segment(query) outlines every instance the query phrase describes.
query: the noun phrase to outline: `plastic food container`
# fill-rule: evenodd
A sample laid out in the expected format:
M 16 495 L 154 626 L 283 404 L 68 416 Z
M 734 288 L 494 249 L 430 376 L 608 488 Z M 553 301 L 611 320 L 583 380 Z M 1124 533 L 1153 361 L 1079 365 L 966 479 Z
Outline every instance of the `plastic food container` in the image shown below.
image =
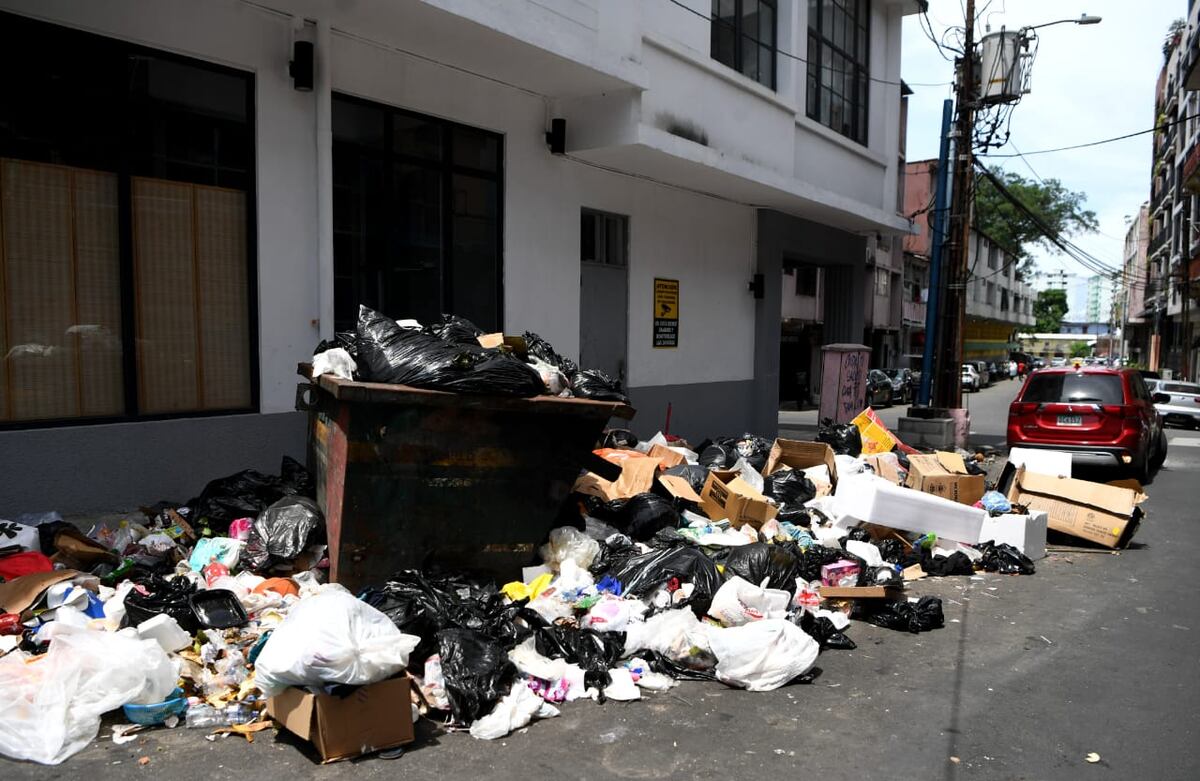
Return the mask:
M 207 628 L 218 629 L 232 628 L 245 625 L 248 621 L 247 613 L 233 592 L 225 589 L 211 589 L 193 594 L 189 600 L 193 612 L 200 625 Z
M 182 716 L 188 707 L 187 699 L 180 688 L 175 688 L 169 698 L 159 703 L 139 705 L 133 704 L 127 704 L 123 706 L 124 714 L 129 721 L 136 724 L 153 725 L 162 723 L 170 716 L 175 715 Z

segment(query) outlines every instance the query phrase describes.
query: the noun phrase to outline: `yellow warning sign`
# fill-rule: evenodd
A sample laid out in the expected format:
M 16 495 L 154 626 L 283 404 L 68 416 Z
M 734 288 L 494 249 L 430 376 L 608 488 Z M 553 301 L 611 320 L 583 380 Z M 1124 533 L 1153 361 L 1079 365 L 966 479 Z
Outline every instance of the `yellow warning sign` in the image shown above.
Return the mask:
M 679 298 L 679 280 L 654 278 L 654 302 L 653 321 L 654 325 L 653 348 L 674 348 L 678 346 Z

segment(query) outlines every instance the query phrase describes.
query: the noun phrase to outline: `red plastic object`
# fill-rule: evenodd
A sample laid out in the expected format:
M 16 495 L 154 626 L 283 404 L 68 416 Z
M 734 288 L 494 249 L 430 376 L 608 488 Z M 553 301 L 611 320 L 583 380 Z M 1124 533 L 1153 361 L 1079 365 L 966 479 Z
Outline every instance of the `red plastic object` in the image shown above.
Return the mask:
M 7 580 L 12 580 L 25 575 L 53 571 L 53 564 L 49 558 L 37 551 L 27 551 L 0 558 L 0 578 Z
M 20 635 L 24 628 L 17 614 L 9 613 L 0 614 L 0 635 Z

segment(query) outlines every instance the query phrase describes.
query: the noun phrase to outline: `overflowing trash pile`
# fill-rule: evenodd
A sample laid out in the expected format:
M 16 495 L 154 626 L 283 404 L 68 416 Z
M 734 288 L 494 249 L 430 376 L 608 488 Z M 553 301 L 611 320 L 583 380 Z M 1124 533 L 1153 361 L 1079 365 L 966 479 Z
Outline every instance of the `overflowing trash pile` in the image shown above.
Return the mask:
M 815 441 L 770 440 L 750 434 L 691 444 L 660 433 L 643 442 L 627 430 L 609 430 L 596 445 L 597 471 L 581 472 L 562 512 L 520 577 L 502 583 L 468 572 L 403 570 L 354 594 L 328 579 L 325 526 L 310 474 L 287 458 L 278 476 L 249 471 L 212 481 L 192 501 L 143 507 L 140 517 L 84 532 L 53 514 L 0 521 L 11 542 L 0 554 L 0 755 L 49 764 L 59 764 L 98 737 L 103 715 L 121 710 L 111 740 L 130 741 L 139 730 L 181 727 L 246 737 L 275 725 L 311 742 L 323 762 L 393 749 L 417 739 L 416 723 L 491 740 L 558 713 L 565 702 L 633 701 L 696 679 L 759 692 L 812 680 L 819 653 L 853 649 L 855 621 L 912 634 L 935 630 L 945 622 L 939 597 L 915 594 L 922 578 L 987 572 L 1030 576 L 1045 553 L 1047 527 L 1113 548 L 1127 543 L 1140 519 L 1141 487 L 1075 481 L 1039 454 L 1017 454 L 997 485 L 990 485 L 976 457 L 959 453 L 918 453 L 898 442 L 871 414 L 852 424 L 823 423 Z M 610 381 L 579 371 L 532 333 L 511 349 L 473 347 L 479 330 L 454 317 L 430 328 L 404 327 L 363 308 L 357 334 L 319 348 L 313 371 L 349 372 L 349 376 L 459 390 L 504 386 L 513 392 L 620 393 Z M 1110 540 L 1091 527 L 1073 527 L 1072 501 L 1104 516 Z

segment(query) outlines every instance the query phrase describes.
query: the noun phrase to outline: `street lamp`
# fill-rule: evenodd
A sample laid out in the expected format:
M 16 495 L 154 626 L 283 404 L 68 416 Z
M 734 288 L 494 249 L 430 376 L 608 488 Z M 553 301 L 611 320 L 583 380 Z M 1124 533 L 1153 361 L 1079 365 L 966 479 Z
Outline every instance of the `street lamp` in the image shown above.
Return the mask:
M 1071 23 L 1082 25 L 1092 25 L 1100 23 L 1103 17 L 1097 16 L 1092 16 L 1084 13 L 1077 19 L 1064 19 L 1037 25 L 1029 26 L 1022 28 L 1024 31 L 1038 29 L 1058 24 Z

